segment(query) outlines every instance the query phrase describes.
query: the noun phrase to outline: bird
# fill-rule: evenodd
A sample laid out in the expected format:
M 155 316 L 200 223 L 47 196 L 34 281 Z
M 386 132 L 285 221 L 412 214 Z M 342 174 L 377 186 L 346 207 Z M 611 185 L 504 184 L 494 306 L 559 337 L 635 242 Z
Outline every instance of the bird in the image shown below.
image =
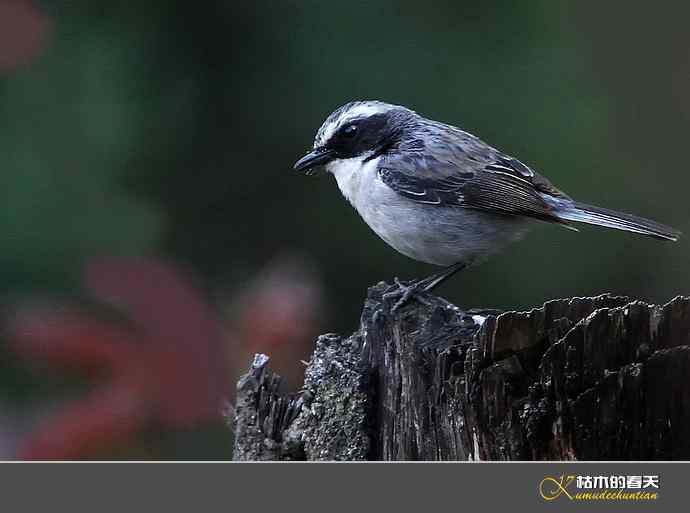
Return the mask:
M 347 102 L 331 113 L 317 131 L 312 149 L 294 164 L 294 170 L 310 175 L 329 173 L 333 175 L 341 192 L 370 228 L 391 247 L 409 258 L 442 267 L 441 271 L 425 278 L 406 283 L 395 278 L 396 289 L 387 296 L 397 300 L 392 309 L 396 311 L 423 291 L 429 292 L 462 269 L 478 263 L 520 238 L 538 221 L 556 224 L 577 231 L 573 223 L 584 223 L 636 233 L 662 240 L 677 241 L 681 233 L 675 229 L 648 219 L 576 201 L 552 184 L 549 180 L 521 161 L 493 147 L 471 133 L 452 125 L 426 118 L 406 107 L 375 100 Z

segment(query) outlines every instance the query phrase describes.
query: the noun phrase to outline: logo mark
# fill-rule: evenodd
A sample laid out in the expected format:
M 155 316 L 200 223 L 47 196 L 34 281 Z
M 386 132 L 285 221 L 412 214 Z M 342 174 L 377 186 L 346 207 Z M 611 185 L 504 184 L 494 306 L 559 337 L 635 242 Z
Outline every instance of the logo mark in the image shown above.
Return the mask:
M 563 495 L 567 496 L 571 501 L 575 498 L 570 494 L 567 489 L 570 484 L 575 480 L 575 476 L 571 475 L 561 475 L 559 479 L 552 477 L 546 477 L 540 482 L 539 491 L 542 498 L 547 501 L 553 500 Z

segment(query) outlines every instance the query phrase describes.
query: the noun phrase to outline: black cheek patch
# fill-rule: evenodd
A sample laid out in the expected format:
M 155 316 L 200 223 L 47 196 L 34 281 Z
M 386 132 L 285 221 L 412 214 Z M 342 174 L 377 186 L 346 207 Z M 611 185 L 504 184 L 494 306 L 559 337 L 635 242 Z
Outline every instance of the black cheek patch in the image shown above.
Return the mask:
M 348 158 L 357 156 L 367 152 L 373 149 L 378 149 L 381 145 L 385 145 L 390 135 L 390 131 L 388 125 L 388 116 L 385 114 L 377 114 L 364 118 L 355 120 L 345 125 L 341 130 L 354 123 L 357 127 L 357 135 L 353 138 L 348 138 L 340 131 L 336 133 L 329 145 L 336 151 L 341 158 Z
M 365 151 L 372 148 L 387 136 L 388 117 L 384 114 L 376 114 L 362 120 L 359 124 L 359 133 L 357 139 L 358 145 Z

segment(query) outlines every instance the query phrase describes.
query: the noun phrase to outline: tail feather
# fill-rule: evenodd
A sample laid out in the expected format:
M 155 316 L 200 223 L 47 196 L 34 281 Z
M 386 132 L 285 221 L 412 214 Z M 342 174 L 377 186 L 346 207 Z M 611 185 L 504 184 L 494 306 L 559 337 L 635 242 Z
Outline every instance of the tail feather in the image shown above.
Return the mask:
M 677 241 L 681 232 L 670 227 L 654 221 L 630 214 L 615 211 L 591 205 L 576 202 L 568 205 L 562 205 L 557 214 L 561 219 L 612 228 L 644 235 L 664 240 Z

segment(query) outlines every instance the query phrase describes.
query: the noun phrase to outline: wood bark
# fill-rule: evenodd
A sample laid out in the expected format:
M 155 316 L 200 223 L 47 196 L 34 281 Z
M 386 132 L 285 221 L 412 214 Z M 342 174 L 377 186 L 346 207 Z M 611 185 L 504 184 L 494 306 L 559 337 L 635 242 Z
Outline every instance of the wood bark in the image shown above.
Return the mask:
M 463 311 L 439 297 L 427 294 L 393 314 L 384 294 L 391 287 L 383 283 L 369 289 L 358 331 L 346 338 L 331 334 L 320 336 L 306 370 L 304 388 L 295 394 L 280 391 L 280 378 L 268 370 L 268 356 L 257 355 L 248 373 L 239 380 L 233 419 L 235 434 L 234 459 L 239 460 L 625 460 L 690 459 L 690 298 L 678 297 L 661 307 L 614 295 L 554 300 L 529 311 Z

